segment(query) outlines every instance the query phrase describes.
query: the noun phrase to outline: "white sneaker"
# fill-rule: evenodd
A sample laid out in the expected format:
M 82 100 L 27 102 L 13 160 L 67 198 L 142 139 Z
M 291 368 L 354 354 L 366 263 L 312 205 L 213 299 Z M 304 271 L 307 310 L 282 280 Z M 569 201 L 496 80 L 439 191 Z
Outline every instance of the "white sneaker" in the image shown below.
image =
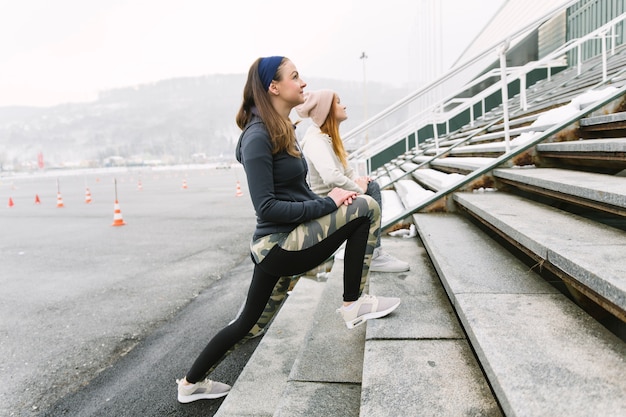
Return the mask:
M 177 398 L 180 403 L 188 403 L 202 399 L 215 399 L 223 397 L 227 395 L 231 388 L 229 385 L 211 380 L 207 378 L 203 381 L 198 382 L 190 385 L 183 385 L 182 380 L 184 379 L 176 380 L 178 387 L 178 394 Z
M 370 266 L 370 271 L 375 272 L 402 272 L 409 271 L 410 267 L 408 263 L 403 261 L 399 260 L 383 251 L 381 247 L 375 249 Z
M 363 323 L 369 319 L 381 318 L 389 314 L 399 306 L 401 301 L 399 298 L 391 297 L 380 297 L 364 294 L 347 308 L 342 306 L 337 310 L 342 316 L 348 328 L 351 329 Z

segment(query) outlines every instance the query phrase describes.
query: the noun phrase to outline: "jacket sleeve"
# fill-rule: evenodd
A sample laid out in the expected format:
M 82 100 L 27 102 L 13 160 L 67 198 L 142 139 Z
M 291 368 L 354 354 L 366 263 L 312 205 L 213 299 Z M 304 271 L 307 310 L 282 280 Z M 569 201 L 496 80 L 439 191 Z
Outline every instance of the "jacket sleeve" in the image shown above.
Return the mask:
M 245 168 L 249 190 L 254 208 L 258 217 L 262 220 L 277 223 L 300 223 L 318 218 L 337 210 L 335 202 L 329 197 L 319 197 L 311 192 L 311 200 L 303 201 L 286 201 L 277 198 L 275 191 L 273 165 L 274 160 L 269 139 L 266 134 L 258 132 L 252 133 L 242 141 L 241 150 L 242 158 Z
M 315 168 L 324 183 L 329 187 L 337 187 L 363 194 L 366 190 L 360 188 L 353 179 L 354 175 L 353 170 L 349 167 L 345 169 L 334 152 L 327 136 L 323 134 L 308 138 L 304 151 L 309 161 Z

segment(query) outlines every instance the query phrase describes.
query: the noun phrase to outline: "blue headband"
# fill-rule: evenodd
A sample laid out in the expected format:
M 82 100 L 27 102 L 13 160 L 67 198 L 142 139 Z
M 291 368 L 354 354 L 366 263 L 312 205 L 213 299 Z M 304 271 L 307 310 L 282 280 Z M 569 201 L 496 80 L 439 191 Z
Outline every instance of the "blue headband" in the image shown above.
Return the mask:
M 271 83 L 283 58 L 282 56 L 273 56 L 269 57 L 265 57 L 260 59 L 258 66 L 258 73 L 265 90 L 269 90 L 268 89 Z

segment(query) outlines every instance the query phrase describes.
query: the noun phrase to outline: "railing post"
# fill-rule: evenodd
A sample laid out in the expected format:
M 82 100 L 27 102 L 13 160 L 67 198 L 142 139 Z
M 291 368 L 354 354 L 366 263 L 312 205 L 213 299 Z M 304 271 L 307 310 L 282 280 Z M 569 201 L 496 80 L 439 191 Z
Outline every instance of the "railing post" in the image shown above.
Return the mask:
M 606 82 L 607 78 L 607 55 L 606 36 L 606 32 L 603 32 L 601 38 L 602 60 L 602 66 L 603 82 Z
M 611 38 L 612 42 L 611 49 L 611 54 L 612 56 L 615 55 L 616 39 L 617 34 L 616 33 L 616 25 L 612 25 L 611 28 Z
M 433 121 L 433 131 L 435 142 L 435 148 L 438 154 L 439 147 L 438 134 L 437 129 L 437 125 L 436 121 Z
M 506 53 L 509 46 L 509 41 L 507 40 L 500 46 L 498 52 L 500 56 L 501 77 L 502 85 L 503 118 L 504 126 L 505 139 L 505 143 L 506 153 L 510 153 L 510 137 L 509 124 L 508 101 L 508 85 L 506 71 Z
M 548 82 L 551 81 L 551 66 L 549 62 L 548 62 L 546 67 L 547 71 L 547 78 Z
M 582 43 L 579 43 L 577 47 L 577 75 L 580 76 L 582 72 Z
M 527 109 L 527 101 L 526 88 L 527 74 L 525 73 L 520 79 L 520 96 L 521 106 L 524 111 L 528 110 Z

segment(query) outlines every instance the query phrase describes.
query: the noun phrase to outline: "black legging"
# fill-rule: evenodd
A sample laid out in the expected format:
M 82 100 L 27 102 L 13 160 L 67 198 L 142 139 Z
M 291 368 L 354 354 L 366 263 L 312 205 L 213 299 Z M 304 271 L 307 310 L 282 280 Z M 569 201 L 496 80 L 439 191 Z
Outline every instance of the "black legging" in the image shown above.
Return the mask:
M 329 258 L 343 242 L 347 240 L 344 261 L 344 301 L 354 301 L 358 299 L 363 286 L 363 269 L 369 267 L 369 263 L 364 266 L 364 257 L 370 231 L 370 220 L 366 217 L 358 217 L 337 230 L 315 245 L 299 251 L 287 251 L 277 245 L 273 247 L 260 264 L 255 265 L 254 270 L 245 305 L 238 318 L 215 335 L 199 355 L 186 376 L 187 382 L 194 383 L 202 380 L 211 369 L 229 349 L 246 336 L 262 314 L 276 284 L 280 277 L 301 274 L 314 268 Z

